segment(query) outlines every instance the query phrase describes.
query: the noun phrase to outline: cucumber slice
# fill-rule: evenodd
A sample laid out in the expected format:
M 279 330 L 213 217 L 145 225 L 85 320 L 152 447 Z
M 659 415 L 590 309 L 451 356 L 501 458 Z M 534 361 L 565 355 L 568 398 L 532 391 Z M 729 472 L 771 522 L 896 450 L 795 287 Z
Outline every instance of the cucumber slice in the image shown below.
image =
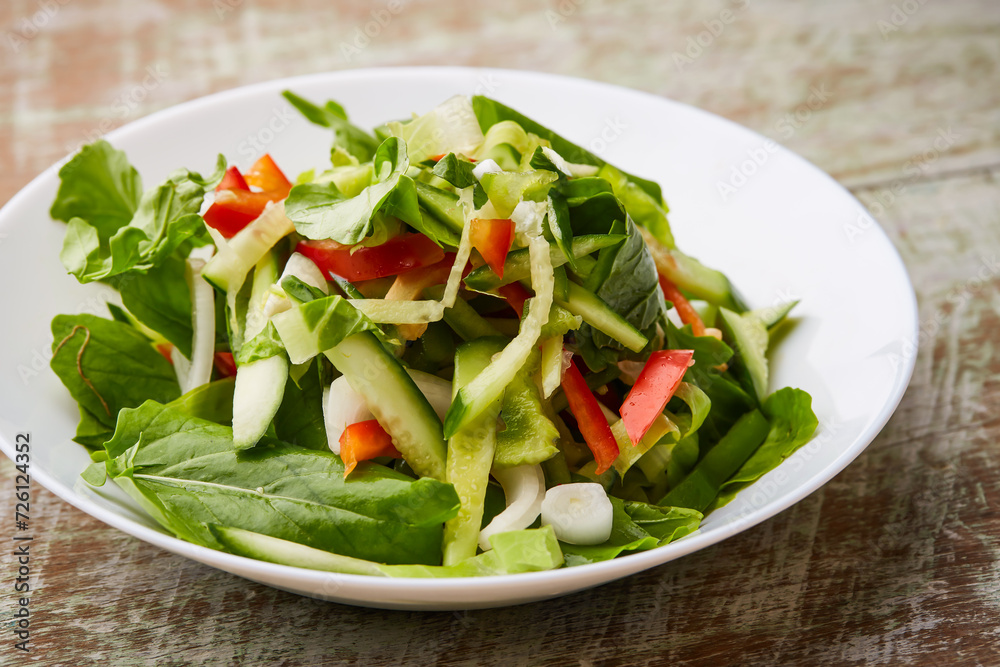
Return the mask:
M 270 206 L 257 218 L 231 238 L 207 264 L 202 274 L 204 278 L 217 288 L 227 293 L 232 289 L 239 289 L 249 272 L 280 239 L 294 231 L 294 224 L 285 216 L 284 203 L 277 203 Z
M 443 565 L 448 566 L 475 555 L 483 516 L 485 496 L 497 438 L 496 428 L 502 400 L 498 397 L 483 412 L 449 439 L 446 472 L 446 480 L 454 486 L 461 503 L 458 515 L 445 523 L 443 543 Z M 506 342 L 504 338 L 481 338 L 463 344 L 456 351 L 453 391 L 456 393 L 486 368 L 494 355 L 502 350 Z
M 233 400 L 233 441 L 236 448 L 245 448 L 253 446 L 265 433 L 281 403 L 289 369 L 289 363 L 283 355 L 276 355 L 242 365 L 237 374 Z
M 444 481 L 446 452 L 441 422 L 428 401 L 395 357 L 389 354 L 370 331 L 364 331 L 350 336 L 324 353 L 336 368 L 347 377 L 352 388 L 364 397 L 371 411 L 382 426 L 392 437 L 393 443 L 417 474 Z
M 648 342 L 647 338 L 638 330 L 607 305 L 600 297 L 580 285 L 570 282 L 568 288 L 568 298 L 564 301 L 557 298 L 556 303 L 582 318 L 587 324 L 604 333 L 634 352 L 641 352 Z
M 760 402 L 767 395 L 768 377 L 768 368 L 766 354 L 769 339 L 766 326 L 759 318 L 750 313 L 742 315 L 721 307 L 719 321 L 725 340 L 733 345 L 735 353 L 734 373 L 745 388 L 751 390 Z
M 474 270 L 465 278 L 466 287 L 475 291 L 486 292 L 507 284 L 528 278 L 531 273 L 531 263 L 527 247 L 509 252 L 504 266 L 504 278 L 499 278 L 486 264 Z M 624 240 L 625 235 L 581 235 L 572 240 L 572 253 L 578 260 L 596 251 L 618 244 Z M 549 248 L 549 256 L 552 267 L 562 266 L 567 263 L 568 259 L 553 241 Z

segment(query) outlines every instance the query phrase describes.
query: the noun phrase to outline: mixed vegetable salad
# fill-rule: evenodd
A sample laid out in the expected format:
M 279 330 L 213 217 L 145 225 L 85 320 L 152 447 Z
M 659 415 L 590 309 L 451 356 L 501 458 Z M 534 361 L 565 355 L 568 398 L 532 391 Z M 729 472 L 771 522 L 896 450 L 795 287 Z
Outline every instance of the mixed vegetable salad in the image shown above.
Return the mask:
M 750 311 L 724 276 L 682 253 L 674 243 L 659 185 L 620 170 L 503 104 L 484 97 L 453 97 L 428 113 L 365 131 L 350 123 L 343 107 L 332 101 L 320 106 L 287 92 L 284 97 L 310 121 L 333 132 L 331 164 L 291 180 L 267 154 L 243 171 L 220 158 L 213 176 L 181 169 L 148 190 L 123 153 L 102 140 L 86 146 L 63 167 L 51 216 L 68 224 L 60 260 L 80 282 L 103 282 L 119 292 L 107 318 L 84 314 L 55 317 L 52 367 L 80 407 L 76 441 L 89 449 L 93 462 L 82 475 L 94 487 L 113 479 L 166 530 L 192 543 L 268 561 L 324 570 L 381 576 L 442 577 L 516 573 L 596 562 L 663 545 L 696 531 L 704 515 L 723 505 L 811 438 L 818 424 L 807 393 L 789 387 L 768 394 L 767 345 L 794 303 Z

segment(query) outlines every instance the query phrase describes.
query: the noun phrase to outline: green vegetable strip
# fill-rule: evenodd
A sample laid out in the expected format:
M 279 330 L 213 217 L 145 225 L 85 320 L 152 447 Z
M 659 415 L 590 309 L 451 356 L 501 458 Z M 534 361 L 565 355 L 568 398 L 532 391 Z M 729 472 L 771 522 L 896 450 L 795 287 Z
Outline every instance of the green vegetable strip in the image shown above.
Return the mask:
M 486 264 L 474 270 L 466 277 L 464 282 L 469 289 L 485 292 L 510 283 L 526 279 L 532 274 L 532 260 L 526 247 L 509 252 L 504 265 L 504 278 L 499 278 Z M 598 250 L 615 245 L 625 239 L 625 235 L 608 234 L 606 235 L 589 235 L 574 237 L 571 243 L 572 253 L 579 260 Z M 549 263 L 552 267 L 561 266 L 567 263 L 568 259 L 554 242 L 548 248 Z
M 449 439 L 446 467 L 446 480 L 454 486 L 461 503 L 458 515 L 445 523 L 443 543 L 443 565 L 450 566 L 475 555 L 483 516 L 485 494 L 495 450 L 497 424 L 501 403 L 498 397 L 492 404 Z M 459 347 L 455 356 L 454 390 L 458 390 L 467 384 L 488 366 L 493 355 L 502 350 L 505 342 L 503 338 L 487 338 L 468 342 Z
M 568 297 L 565 301 L 556 299 L 556 303 L 573 313 L 582 317 L 586 323 L 599 330 L 634 352 L 641 352 L 649 341 L 645 336 L 604 302 L 600 297 L 583 287 L 571 282 L 568 286 Z
M 485 410 L 510 382 L 527 359 L 536 344 L 543 325 L 547 319 L 552 302 L 553 281 L 551 264 L 549 260 L 549 244 L 539 235 L 531 238 L 529 245 L 532 283 L 537 293 L 526 305 L 528 312 L 523 319 L 519 334 L 493 361 L 482 373 L 458 392 L 445 419 L 445 437 L 449 437 Z
M 691 508 L 702 512 L 711 505 L 723 485 L 743 464 L 764 441 L 768 434 L 769 426 L 767 419 L 757 410 L 753 410 L 740 418 L 729 431 L 704 457 L 686 477 L 660 501 L 658 505 Z
M 563 565 L 563 555 L 551 527 L 507 532 L 491 537 L 492 550 L 454 564 L 441 566 L 384 564 L 337 554 L 247 530 L 213 525 L 210 528 L 217 541 L 232 553 L 270 562 L 323 571 L 386 577 L 448 578 L 461 577 L 492 576 L 554 569 Z

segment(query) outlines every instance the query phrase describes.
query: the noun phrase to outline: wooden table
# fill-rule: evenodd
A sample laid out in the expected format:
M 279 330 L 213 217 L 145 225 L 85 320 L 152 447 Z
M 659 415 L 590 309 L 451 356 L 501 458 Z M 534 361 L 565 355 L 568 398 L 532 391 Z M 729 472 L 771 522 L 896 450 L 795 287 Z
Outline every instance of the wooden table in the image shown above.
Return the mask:
M 45 167 L 101 132 L 179 102 L 233 86 L 301 73 L 383 65 L 471 65 L 540 70 L 624 84 L 701 107 L 773 137 L 830 173 L 870 206 L 903 255 L 919 297 L 923 336 L 912 383 L 893 419 L 866 452 L 834 480 L 786 512 L 726 542 L 626 580 L 554 601 L 520 607 L 464 613 L 404 613 L 351 608 L 282 593 L 180 558 L 118 532 L 38 489 L 33 510 L 38 539 L 32 658 L 40 664 L 420 664 L 1000 664 L 1000 332 L 1000 283 L 996 264 L 1000 246 L 1000 4 L 992 1 L 852 0 L 812 5 L 780 0 L 693 3 L 510 0 L 485 4 L 419 1 L 350 6 L 323 0 L 113 2 L 109 0 L 4 0 L 0 10 L 0 201 L 5 201 Z M 5 615 L 0 664 L 23 664 L 12 648 Z M 370 43 L 355 40 L 366 24 L 381 17 Z M 13 493 L 0 493 L 0 514 L 12 514 Z M 13 484 L 12 464 L 4 459 L 0 471 L 6 489 Z M 3 614 L 13 607 L 13 592 L 4 585 Z M 973 280 L 981 266 L 992 266 L 985 281 Z M 3 572 L 13 571 L 12 557 L 4 549 Z

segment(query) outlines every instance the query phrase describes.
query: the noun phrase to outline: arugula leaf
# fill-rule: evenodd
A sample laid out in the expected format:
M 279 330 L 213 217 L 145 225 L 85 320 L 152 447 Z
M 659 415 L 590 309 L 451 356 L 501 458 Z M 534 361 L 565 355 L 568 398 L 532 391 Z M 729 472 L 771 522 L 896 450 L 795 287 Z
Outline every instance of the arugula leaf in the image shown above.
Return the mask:
M 458 511 L 458 498 L 451 486 L 429 478 L 415 480 L 378 464 L 361 463 L 346 481 L 343 462 L 333 453 L 299 447 L 267 436 L 255 447 L 239 450 L 233 444 L 231 428 L 193 417 L 150 400 L 137 409 L 122 411 L 114 438 L 106 443 L 108 475 L 151 513 L 163 527 L 189 541 L 214 548 L 222 547 L 207 526 L 217 523 L 269 535 L 348 556 L 385 563 L 438 564 L 441 558 L 442 523 Z
M 379 145 L 378 140 L 368 133 L 349 122 L 346 112 L 341 105 L 332 100 L 327 101 L 323 108 L 286 90 L 281 94 L 312 123 L 332 129 L 334 134 L 332 153 L 336 153 L 339 147 L 362 162 L 371 160 Z
M 703 515 L 699 511 L 677 507 L 660 507 L 634 501 L 625 501 L 613 496 L 609 496 L 613 509 L 612 534 L 606 542 L 598 545 L 576 545 L 560 542 L 567 567 L 613 559 L 625 552 L 645 551 L 678 539 L 693 532 L 698 528 Z
M 333 183 L 310 183 L 293 187 L 285 204 L 285 211 L 299 233 L 310 239 L 332 239 L 342 244 L 353 245 L 361 241 L 373 231 L 372 219 L 399 184 L 409 165 L 405 142 L 392 136 L 379 146 L 374 157 L 375 182 L 355 197 L 345 198 Z M 404 209 L 397 202 L 393 205 L 400 210 Z M 413 196 L 414 202 L 417 196 L 414 190 Z
M 90 415 L 84 418 L 84 433 L 94 434 L 96 427 L 95 421 L 105 426 L 107 430 L 113 429 L 120 409 L 136 407 L 148 398 L 166 402 L 179 397 L 180 391 L 173 368 L 139 331 L 130 325 L 90 315 L 58 315 L 52 320 L 53 354 L 50 365 L 75 400 Z
M 497 123 L 507 120 L 513 121 L 520 125 L 523 129 L 549 141 L 553 149 L 568 162 L 591 165 L 601 167 L 607 163 L 596 155 L 569 141 L 547 128 L 505 105 L 484 96 L 473 96 L 472 105 L 481 128 L 484 132 Z M 622 172 L 626 178 L 644 190 L 656 201 L 662 201 L 662 191 L 657 183 Z
M 83 205 L 69 194 L 88 187 L 107 186 L 107 178 L 97 181 L 80 173 L 84 167 L 95 168 L 94 162 L 99 156 L 108 161 L 103 167 L 103 173 L 121 172 L 124 158 L 119 152 L 88 153 L 86 160 L 71 170 L 62 169 L 60 192 L 66 191 L 67 199 L 57 199 L 53 207 L 54 215 L 62 217 L 71 212 L 96 215 L 92 220 L 78 215 L 70 218 L 60 257 L 63 265 L 83 283 L 106 279 L 130 271 L 145 272 L 158 265 L 168 256 L 188 241 L 198 245 L 204 245 L 205 225 L 198 214 L 206 191 L 211 189 L 225 171 L 225 159 L 219 155 L 216 174 L 206 178 L 197 173 L 182 169 L 175 172 L 162 184 L 143 193 L 127 222 L 124 216 L 127 206 L 122 202 L 110 216 L 90 205 Z M 101 196 L 108 201 L 122 198 L 116 189 L 91 198 Z
M 771 427 L 765 441 L 741 467 L 721 488 L 709 511 L 729 503 L 740 490 L 748 486 L 774 468 L 812 438 L 818 426 L 818 420 L 811 407 L 812 397 L 806 392 L 799 389 L 786 387 L 771 394 L 763 403 L 762 410 L 770 421 Z
M 59 170 L 60 186 L 50 211 L 51 218 L 68 222 L 74 218 L 88 220 L 93 227 L 109 237 L 121 226 L 128 224 L 137 209 L 142 193 L 141 177 L 128 161 L 124 152 L 115 149 L 103 139 L 85 146 Z
M 135 318 L 176 346 L 185 357 L 190 359 L 193 336 L 192 309 L 189 289 L 185 276 L 186 262 L 177 256 L 168 256 L 161 263 L 144 274 L 130 273 L 121 278 L 118 284 L 123 304 Z

